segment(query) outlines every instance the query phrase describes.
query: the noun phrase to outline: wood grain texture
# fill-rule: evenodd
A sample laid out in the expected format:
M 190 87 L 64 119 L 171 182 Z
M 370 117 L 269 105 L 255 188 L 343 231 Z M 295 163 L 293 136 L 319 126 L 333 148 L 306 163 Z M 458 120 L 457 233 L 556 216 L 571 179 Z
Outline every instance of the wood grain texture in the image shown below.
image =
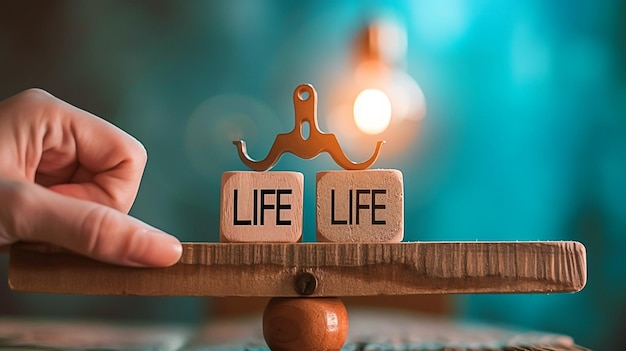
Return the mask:
M 496 351 L 583 351 L 588 349 L 576 345 L 573 338 L 563 335 L 527 330 L 500 327 L 477 323 L 462 323 L 442 318 L 426 318 L 416 314 L 378 310 L 349 310 L 350 321 L 347 341 L 341 350 L 346 351 Z M 187 347 L 197 350 L 211 350 L 234 351 L 253 350 L 264 351 L 268 350 L 263 338 L 261 325 L 257 316 L 252 318 L 227 320 L 205 326 Z
M 302 173 L 294 172 L 253 172 L 234 171 L 223 173 L 221 189 L 220 226 L 220 242 L 274 242 L 293 243 L 301 241 L 303 222 L 303 187 L 304 177 Z
M 453 295 L 447 294 L 426 294 L 422 295 L 388 295 L 366 296 L 343 296 L 341 299 L 347 308 L 383 308 L 391 310 L 399 310 L 425 314 L 435 316 L 441 316 L 450 315 L 453 311 Z M 253 314 L 261 314 L 269 301 L 270 297 L 241 297 L 230 296 L 224 297 L 214 298 L 213 303 L 207 304 L 206 314 L 220 318 L 230 318 Z
M 339 242 L 401 242 L 404 234 L 404 210 L 403 177 L 399 170 L 387 169 L 356 171 L 328 171 L 318 172 L 316 176 L 316 229 L 318 241 Z
M 93 321 L 43 320 L 0 318 L 0 350 L 43 350 L 54 351 L 69 350 L 73 351 L 100 350 L 126 350 L 130 351 L 153 350 L 173 351 L 182 349 L 195 334 L 195 330 L 182 326 L 159 326 L 141 325 L 130 323 L 109 323 Z
M 278 297 L 270 300 L 263 314 L 263 332 L 264 340 L 272 351 L 339 351 L 345 343 L 348 332 L 348 316 L 346 308 L 341 299 L 329 297 L 321 298 L 308 298 Z
M 269 351 L 268 347 L 263 338 L 261 316 L 257 315 L 248 318 L 222 319 L 199 328 L 175 326 L 156 326 L 119 323 L 101 323 L 85 321 L 44 321 L 0 319 L 0 350 L 49 350 L 68 351 L 91 350 L 146 351 L 160 350 L 165 351 L 217 350 L 224 351 Z M 564 335 L 497 327 L 481 324 L 465 324 L 443 319 L 422 317 L 418 315 L 380 310 L 349 310 L 350 320 L 348 338 L 341 351 L 487 351 L 584 351 L 588 349 L 576 345 L 573 338 Z
M 308 272 L 316 278 L 316 286 L 309 296 L 350 296 L 461 293 L 500 293 L 573 292 L 582 289 L 586 282 L 586 252 L 581 242 L 446 242 L 382 243 L 257 243 L 253 244 L 217 243 L 184 243 L 181 261 L 169 268 L 130 268 L 101 263 L 48 245 L 23 243 L 15 244 L 11 249 L 9 263 L 9 284 L 14 290 L 53 293 L 169 296 L 301 296 L 296 288 L 297 278 Z

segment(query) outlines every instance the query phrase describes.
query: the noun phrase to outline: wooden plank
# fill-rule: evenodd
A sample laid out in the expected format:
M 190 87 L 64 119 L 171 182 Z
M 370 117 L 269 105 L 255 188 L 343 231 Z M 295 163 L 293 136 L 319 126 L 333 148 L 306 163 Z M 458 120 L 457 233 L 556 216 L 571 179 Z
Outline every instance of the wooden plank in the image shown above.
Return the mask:
M 57 350 L 61 351 L 96 350 L 140 351 L 145 350 L 182 351 L 216 350 L 225 351 L 269 351 L 262 334 L 260 314 L 244 318 L 218 320 L 201 327 L 161 326 L 77 320 L 69 321 L 39 320 L 28 320 L 0 318 L 0 350 Z M 438 318 L 427 318 L 413 314 L 380 310 L 349 310 L 350 317 L 349 336 L 341 351 L 476 351 L 480 350 L 525 351 L 583 351 L 588 349 L 577 346 L 570 336 L 535 331 L 500 328 L 482 324 L 466 324 Z
M 564 241 L 560 242 L 430 242 L 374 243 L 184 243 L 181 261 L 170 268 L 131 268 L 105 264 L 53 247 L 41 244 L 18 243 L 12 247 L 9 262 L 9 284 L 13 290 L 52 293 L 171 296 L 350 296 L 461 293 L 505 293 L 572 292 L 582 289 L 586 282 L 586 255 L 584 246 L 579 242 Z

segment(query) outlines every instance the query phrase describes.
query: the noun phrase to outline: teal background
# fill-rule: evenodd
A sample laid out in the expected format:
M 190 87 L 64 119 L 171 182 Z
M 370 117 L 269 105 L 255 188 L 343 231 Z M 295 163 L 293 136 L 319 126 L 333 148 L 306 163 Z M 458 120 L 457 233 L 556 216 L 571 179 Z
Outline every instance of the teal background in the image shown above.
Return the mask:
M 187 241 L 218 241 L 220 176 L 224 171 L 244 169 L 230 140 L 241 135 L 248 143 L 251 155 L 261 158 L 279 133 L 293 129 L 292 91 L 299 83 L 310 82 L 319 90 L 321 127 L 325 129 L 324 106 L 350 62 L 352 38 L 368 19 L 382 13 L 393 16 L 406 26 L 409 45 L 406 70 L 418 81 L 426 97 L 428 112 L 416 137 L 402 152 L 383 156 L 376 166 L 400 169 L 405 175 L 406 240 L 579 240 L 588 248 L 589 285 L 579 294 L 529 295 L 454 295 L 455 316 L 569 334 L 580 344 L 597 349 L 626 349 L 626 265 L 623 260 L 626 243 L 626 47 L 626 5 L 619 1 L 340 1 L 35 1 L 7 2 L 0 5 L 0 99 L 30 87 L 40 87 L 73 104 L 109 120 L 137 137 L 148 149 L 149 162 L 132 214 Z M 0 286 L 1 315 L 79 316 L 197 323 L 203 316 L 203 300 L 188 298 L 113 298 L 16 294 Z M 317 170 L 337 168 L 326 155 L 308 162 L 287 156 L 276 167 L 305 173 L 305 241 L 314 239 L 314 181 Z

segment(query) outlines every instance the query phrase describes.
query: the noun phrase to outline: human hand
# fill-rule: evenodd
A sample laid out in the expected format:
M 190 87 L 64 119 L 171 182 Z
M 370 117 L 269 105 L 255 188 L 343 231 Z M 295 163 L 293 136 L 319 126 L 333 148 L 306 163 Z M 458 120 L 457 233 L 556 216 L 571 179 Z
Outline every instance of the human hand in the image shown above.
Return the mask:
M 29 89 L 0 103 L 0 247 L 18 241 L 31 241 L 48 242 L 108 263 L 132 266 L 168 266 L 178 262 L 182 251 L 181 244 L 176 238 L 127 215 L 135 199 L 147 157 L 144 147 L 135 139 L 106 121 L 66 103 L 39 89 Z

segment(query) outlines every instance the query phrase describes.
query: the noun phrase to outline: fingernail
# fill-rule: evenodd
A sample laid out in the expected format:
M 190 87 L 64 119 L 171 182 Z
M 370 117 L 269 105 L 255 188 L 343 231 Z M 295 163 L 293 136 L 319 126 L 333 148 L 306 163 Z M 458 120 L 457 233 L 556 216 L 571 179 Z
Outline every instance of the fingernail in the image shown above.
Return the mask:
M 137 234 L 140 236 L 137 240 L 137 248 L 129 253 L 127 259 L 135 265 L 149 267 L 165 267 L 170 266 L 178 262 L 182 254 L 182 246 L 177 238 L 169 234 L 156 230 L 147 230 Z

